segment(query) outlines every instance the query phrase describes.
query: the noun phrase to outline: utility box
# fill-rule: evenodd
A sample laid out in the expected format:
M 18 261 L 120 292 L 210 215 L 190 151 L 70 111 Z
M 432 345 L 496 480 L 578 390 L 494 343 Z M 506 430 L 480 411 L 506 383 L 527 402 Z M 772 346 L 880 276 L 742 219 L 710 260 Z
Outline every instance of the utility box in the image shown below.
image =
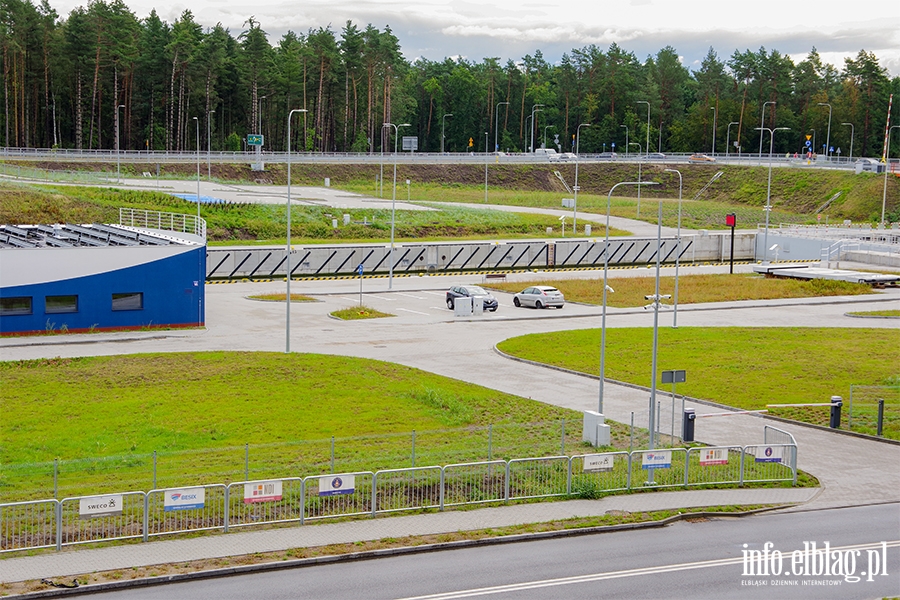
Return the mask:
M 586 238 L 587 237 L 591 236 L 592 231 L 592 227 L 591 224 L 586 224 L 584 228 L 585 234 Z
M 610 426 L 605 423 L 605 416 L 599 412 L 593 411 L 585 411 L 583 418 L 583 429 L 582 440 L 588 442 L 595 447 L 610 445 Z
M 574 198 L 563 198 L 562 201 L 562 206 L 565 208 L 574 208 L 575 204 L 575 202 Z
M 454 299 L 454 315 L 458 317 L 465 317 L 473 315 L 473 303 L 471 297 L 459 297 Z
M 346 226 L 350 224 L 351 218 L 350 214 L 343 214 L 343 224 Z
M 326 177 L 325 179 L 324 177 L 324 187 L 330 187 L 330 177 Z
M 472 314 L 476 316 L 482 316 L 484 311 L 484 299 L 479 297 L 471 298 L 472 304 Z

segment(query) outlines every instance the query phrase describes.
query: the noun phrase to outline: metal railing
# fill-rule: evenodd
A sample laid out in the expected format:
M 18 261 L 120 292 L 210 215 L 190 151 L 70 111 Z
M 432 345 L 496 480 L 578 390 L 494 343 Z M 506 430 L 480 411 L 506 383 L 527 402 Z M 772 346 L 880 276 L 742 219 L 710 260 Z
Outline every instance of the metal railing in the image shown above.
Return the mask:
M 206 221 L 194 215 L 189 214 L 153 211 L 149 210 L 126 208 L 119 208 L 119 222 L 121 226 L 192 234 L 202 238 L 206 238 Z
M 367 515 L 372 517 L 394 512 L 575 495 L 588 498 L 629 489 L 654 489 L 780 481 L 797 483 L 797 447 L 790 433 L 766 425 L 763 445 L 682 448 L 512 459 L 446 465 L 235 482 L 192 487 L 123 492 L 103 495 L 0 504 L 0 553 L 127 539 L 140 539 L 207 530 L 227 531 L 248 526 Z M 647 456 L 652 452 L 669 459 L 662 464 Z

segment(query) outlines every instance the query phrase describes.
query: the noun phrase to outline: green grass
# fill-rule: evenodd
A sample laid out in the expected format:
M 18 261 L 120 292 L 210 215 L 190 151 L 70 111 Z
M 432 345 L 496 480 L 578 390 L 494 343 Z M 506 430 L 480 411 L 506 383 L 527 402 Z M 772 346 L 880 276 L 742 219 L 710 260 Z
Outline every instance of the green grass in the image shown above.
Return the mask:
M 745 409 L 764 409 L 767 404 L 828 402 L 832 395 L 846 395 L 851 385 L 879 385 L 894 381 L 900 369 L 900 331 L 879 329 L 807 328 L 723 328 L 661 327 L 659 331 L 658 370 L 683 369 L 687 371 L 687 381 L 677 386 L 678 393 Z M 590 374 L 598 374 L 600 330 L 592 329 L 520 336 L 500 343 L 497 348 L 509 354 Z M 649 328 L 608 328 L 606 343 L 606 377 L 649 387 L 653 330 Z M 900 440 L 900 426 L 895 426 L 886 435 Z M 819 418 L 829 410 L 826 406 L 810 411 Z M 669 387 L 658 384 L 664 392 Z
M 392 314 L 385 313 L 363 305 L 361 305 L 332 312 L 330 315 L 342 320 L 357 320 L 390 317 L 396 316 Z
M 892 317 L 896 318 L 900 317 L 900 310 L 880 310 L 876 311 L 862 311 L 850 312 L 846 314 L 855 316 L 868 317 Z
M 801 280 L 768 278 L 754 274 L 679 275 L 679 304 L 749 300 L 871 294 L 875 293 L 870 286 L 856 283 L 822 280 Z M 492 282 L 484 286 L 508 292 L 518 292 L 531 285 L 550 285 L 560 289 L 568 301 L 602 305 L 603 282 L 599 279 L 547 279 L 506 283 Z M 611 277 L 608 283 L 615 291 L 607 294 L 607 306 L 624 308 L 647 305 L 646 295 L 655 293 L 655 279 L 647 277 Z M 660 293 L 672 295 L 674 291 L 675 277 L 660 277 Z M 672 304 L 671 297 L 663 303 Z
M 286 293 L 271 293 L 269 294 L 261 294 L 248 296 L 249 299 L 265 301 L 269 301 L 284 302 L 286 297 Z M 295 294 L 291 293 L 291 302 L 318 302 L 318 300 L 312 297 L 300 294 Z

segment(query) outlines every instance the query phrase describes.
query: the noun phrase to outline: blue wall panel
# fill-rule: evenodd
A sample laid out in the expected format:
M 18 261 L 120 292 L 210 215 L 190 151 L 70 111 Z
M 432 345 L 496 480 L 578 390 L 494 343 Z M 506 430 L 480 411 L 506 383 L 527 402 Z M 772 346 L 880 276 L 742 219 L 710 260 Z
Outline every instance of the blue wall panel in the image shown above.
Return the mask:
M 32 297 L 32 315 L 12 315 L 0 317 L 0 334 L 14 333 L 41 332 L 52 329 L 58 331 L 64 326 L 69 330 L 107 329 L 199 325 L 205 321 L 205 305 L 204 282 L 201 269 L 205 263 L 206 247 L 201 247 L 169 257 L 131 267 L 85 277 L 37 284 L 0 288 L 0 298 L 28 296 Z M 78 295 L 78 312 L 47 314 L 45 310 L 45 296 Z M 143 308 L 138 310 L 112 311 L 112 294 L 143 292 Z

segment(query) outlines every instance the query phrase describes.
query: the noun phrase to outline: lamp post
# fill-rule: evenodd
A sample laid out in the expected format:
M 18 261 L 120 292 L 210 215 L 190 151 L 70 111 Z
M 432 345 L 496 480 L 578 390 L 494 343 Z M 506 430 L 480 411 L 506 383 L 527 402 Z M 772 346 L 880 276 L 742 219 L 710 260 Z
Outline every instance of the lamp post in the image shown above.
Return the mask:
M 772 156 L 774 140 L 774 132 L 782 130 L 786 131 L 790 129 L 786 127 L 772 128 L 762 128 L 756 128 L 761 131 L 761 137 L 763 131 L 768 131 L 770 135 L 769 167 L 768 172 L 767 197 L 766 206 L 764 207 L 766 214 L 766 218 L 764 240 L 764 248 L 763 265 L 769 265 L 767 256 L 768 250 L 767 239 L 769 224 L 769 216 L 771 209 L 771 188 L 772 166 Z
M 681 249 L 681 239 L 680 234 L 682 210 L 682 194 L 683 184 L 682 175 L 678 169 L 665 169 L 666 172 L 670 172 L 677 173 L 679 177 L 679 195 L 678 214 L 677 237 L 676 264 L 675 278 L 674 297 L 673 328 L 677 328 L 678 285 L 679 279 L 679 268 Z
M 399 136 L 399 127 L 410 126 L 409 122 L 397 125 L 390 123 L 384 123 L 382 127 L 393 127 L 395 134 L 394 161 L 393 186 L 391 213 L 392 211 L 391 226 L 391 233 L 389 267 L 389 289 L 392 289 L 394 258 L 395 221 L 396 182 L 397 164 L 397 144 Z
M 777 103 L 774 101 L 768 101 L 764 102 L 761 113 L 761 121 L 759 129 L 762 130 L 764 126 L 765 107 L 769 104 L 775 105 Z M 761 165 L 762 146 L 763 142 L 763 135 L 761 131 L 760 135 L 759 156 L 759 161 Z
M 605 364 L 606 315 L 607 309 L 607 291 L 610 289 L 608 285 L 609 249 L 609 237 L 611 202 L 611 197 L 614 190 L 621 185 L 657 185 L 656 182 L 620 182 L 612 186 L 608 194 L 605 232 L 604 255 L 604 268 L 601 327 L 600 366 L 598 412 L 603 414 L 604 388 Z
M 208 111 L 207 118 L 207 154 L 208 176 L 208 180 L 212 181 L 211 180 L 211 127 L 210 123 L 211 119 L 211 115 L 215 113 L 214 109 L 213 111 Z
M 488 202 L 488 158 L 489 152 L 488 148 L 489 136 L 489 132 L 485 131 L 485 160 L 484 158 L 485 165 L 485 204 L 489 203 Z
M 542 147 L 546 148 L 547 146 L 547 129 L 554 127 L 556 127 L 552 125 L 548 125 L 544 127 L 544 129 L 543 142 Z
M 580 127 L 590 127 L 591 123 L 582 123 L 577 126 L 576 131 L 575 163 L 575 178 L 573 190 L 574 194 L 573 207 L 573 234 L 577 232 L 577 196 L 579 188 L 578 183 L 579 159 Z
M 887 143 L 885 159 L 884 178 L 883 199 L 881 217 L 881 224 L 883 228 L 885 225 L 886 195 L 890 158 L 890 151 L 891 135 L 894 129 L 900 128 L 900 125 L 895 125 L 890 127 L 887 138 Z
M 536 124 L 534 116 L 536 112 L 542 112 L 542 109 L 537 108 L 545 106 L 544 104 L 534 104 L 531 114 L 531 129 L 530 133 L 531 147 L 531 151 L 533 152 L 535 151 L 534 144 L 534 131 Z
M 625 128 L 626 132 L 626 142 L 625 146 L 626 152 L 626 158 L 627 158 L 629 150 L 629 133 L 628 126 L 626 125 L 620 125 L 620 128 Z
M 726 144 L 726 161 L 728 160 L 728 156 L 730 145 L 730 127 L 735 124 L 739 124 L 739 122 L 730 122 L 727 129 Z
M 444 114 L 442 118 L 442 127 L 441 148 L 441 152 L 443 155 L 444 151 L 445 128 L 445 120 L 447 117 L 451 117 L 454 115 L 451 113 L 447 113 L 449 114 Z
M 197 159 L 197 217 L 196 232 L 200 235 L 200 148 L 199 125 L 199 120 L 196 116 L 192 118 L 196 124 L 196 137 Z M 205 276 L 203 272 L 202 265 L 206 252 L 199 254 L 200 269 L 198 273 L 198 286 L 204 282 Z M 198 328 L 202 321 L 202 294 L 200 289 L 198 289 Z
M 286 258 L 286 341 L 285 352 L 290 354 L 290 315 L 291 299 L 290 284 L 292 275 L 291 266 L 291 162 L 290 156 L 291 140 L 291 118 L 294 113 L 306 113 L 308 109 L 294 109 L 289 112 L 287 123 L 287 207 Z
M 855 129 L 853 124 L 845 121 L 842 125 L 851 127 L 850 150 L 849 161 L 852 162 L 853 152 L 854 133 L 854 129 Z
M 198 225 L 199 227 L 200 211 L 200 161 L 201 163 L 200 153 L 199 120 L 196 116 L 192 118 L 195 122 L 196 126 L 196 142 L 197 164 L 197 194 L 196 198 L 197 202 L 197 211 Z
M 717 125 L 717 109 L 715 106 L 709 108 L 714 111 L 714 119 L 712 133 L 712 143 L 711 156 L 715 157 L 715 145 Z
M 499 123 L 499 107 L 502 105 L 509 105 L 511 102 L 500 102 L 496 104 L 495 113 L 495 152 L 499 151 L 498 139 Z
M 116 148 L 117 170 L 117 183 L 120 183 L 120 118 L 119 120 L 120 109 L 124 108 L 124 105 L 117 105 L 115 117 L 116 141 Z
M 649 101 L 636 101 L 636 103 L 643 103 L 647 105 L 647 131 L 646 144 L 644 147 L 649 154 L 649 145 L 650 123 L 650 105 Z
M 641 145 L 637 142 L 631 142 L 630 145 L 637 145 L 639 148 L 638 162 L 639 166 L 638 181 L 637 211 L 637 218 L 641 217 L 640 216 L 640 212 L 641 190 L 640 183 L 642 179 L 642 161 L 641 157 L 642 151 Z
M 831 149 L 830 140 L 830 133 L 832 114 L 832 107 L 830 103 L 820 102 L 816 104 L 819 106 L 828 106 L 829 110 L 829 117 L 827 130 L 826 143 L 826 159 L 830 161 L 830 147 Z

